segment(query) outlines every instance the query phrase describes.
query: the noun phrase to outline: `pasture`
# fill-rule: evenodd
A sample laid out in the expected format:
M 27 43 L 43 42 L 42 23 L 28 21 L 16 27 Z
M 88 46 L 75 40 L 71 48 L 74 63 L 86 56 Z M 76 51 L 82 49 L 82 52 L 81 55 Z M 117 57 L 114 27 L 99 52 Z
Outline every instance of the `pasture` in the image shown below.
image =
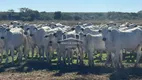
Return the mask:
M 85 64 L 83 65 L 78 65 L 77 66 L 75 56 L 72 65 L 57 65 L 57 59 L 55 58 L 53 58 L 51 64 L 49 64 L 44 60 L 39 59 L 37 56 L 34 56 L 34 60 L 33 58 L 32 60 L 30 56 L 26 62 L 25 62 L 23 57 L 23 62 L 19 63 L 16 60 L 16 55 L 15 58 L 15 64 L 11 64 L 11 58 L 12 57 L 9 57 L 10 60 L 8 64 L 6 65 L 4 64 L 5 60 L 4 59 L 0 66 L 0 79 L 5 80 L 131 80 L 138 79 L 138 80 L 142 78 L 142 67 L 141 65 L 138 67 L 137 68 L 133 67 L 135 63 L 124 61 L 123 65 L 124 63 L 125 68 L 122 68 L 116 71 L 115 70 L 115 69 L 109 66 L 110 67 L 105 67 L 103 63 L 104 62 L 106 58 L 106 54 L 103 54 L 102 61 L 99 61 L 99 58 L 96 58 L 100 55 L 98 54 L 96 55 L 94 55 L 94 60 L 95 66 L 93 67 L 89 67 L 88 64 L 88 60 L 84 59 Z M 127 57 L 129 57 L 128 55 Z M 10 53 L 9 55 L 10 56 Z M 56 57 L 56 54 L 55 55 Z
M 104 52 L 101 58 L 99 53 L 94 55 L 94 60 L 95 66 L 93 67 L 89 67 L 88 64 L 88 59 L 86 58 L 84 58 L 84 65 L 78 65 L 76 60 L 76 56 L 74 54 L 73 59 L 73 64 L 71 65 L 62 65 L 64 64 L 58 65 L 57 62 L 57 55 L 55 52 L 54 54 L 53 58 L 52 56 L 51 64 L 49 64 L 47 63 L 45 57 L 43 60 L 38 57 L 39 56 L 34 55 L 33 60 L 30 53 L 27 62 L 23 57 L 22 62 L 18 63 L 17 59 L 17 55 L 15 52 L 14 60 L 14 64 L 11 63 L 12 60 L 10 56 L 12 55 L 10 53 L 8 57 L 9 61 L 8 64 L 5 65 L 5 57 L 6 59 L 5 53 L 3 56 L 4 60 L 3 58 L 1 65 L 0 63 L 0 80 L 133 80 L 138 79 L 138 80 L 142 79 L 142 65 L 140 64 L 139 67 L 134 67 L 133 68 L 136 57 L 136 54 L 129 54 L 131 53 L 124 54 L 123 59 L 124 68 L 123 68 L 116 70 L 110 66 L 107 67 L 103 65 L 106 59 L 106 55 Z M 62 24 L 73 25 L 77 23 L 77 21 L 58 21 L 61 22 Z M 90 21 L 91 23 L 96 24 L 107 23 L 107 21 Z M 33 23 L 47 23 L 44 21 L 36 21 L 34 22 L 30 22 Z M 129 22 L 133 22 L 137 24 L 142 24 L 141 21 L 131 21 Z M 1 21 L 0 23 L 7 23 L 10 21 Z M 83 22 L 90 22 L 88 21 L 80 21 Z M 119 22 L 124 22 L 122 21 L 116 21 Z M 141 63 L 142 61 L 141 59 L 140 63 Z M 59 22 L 57 21 L 56 21 L 54 22 Z M 51 20 L 50 22 L 52 22 Z M 48 21 L 47 22 L 48 24 Z

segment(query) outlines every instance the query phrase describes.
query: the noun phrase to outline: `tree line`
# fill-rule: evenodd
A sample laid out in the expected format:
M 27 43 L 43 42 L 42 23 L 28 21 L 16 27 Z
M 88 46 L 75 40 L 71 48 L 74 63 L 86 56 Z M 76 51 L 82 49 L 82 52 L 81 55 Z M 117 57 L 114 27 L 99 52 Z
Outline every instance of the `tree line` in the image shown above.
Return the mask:
M 130 13 L 126 12 L 94 12 L 90 13 L 92 12 L 89 13 L 85 12 L 87 13 L 83 12 L 73 12 L 75 13 L 71 12 L 70 13 L 68 12 L 63 12 L 59 11 L 53 12 L 45 12 L 47 11 L 39 12 L 38 10 L 34 10 L 27 8 L 21 8 L 20 7 L 19 12 L 16 12 L 12 9 L 11 9 L 7 11 L 0 12 L 0 20 L 18 20 L 27 21 L 42 20 L 135 20 L 133 19 L 138 20 L 142 20 L 142 10 L 135 13 L 133 12 Z

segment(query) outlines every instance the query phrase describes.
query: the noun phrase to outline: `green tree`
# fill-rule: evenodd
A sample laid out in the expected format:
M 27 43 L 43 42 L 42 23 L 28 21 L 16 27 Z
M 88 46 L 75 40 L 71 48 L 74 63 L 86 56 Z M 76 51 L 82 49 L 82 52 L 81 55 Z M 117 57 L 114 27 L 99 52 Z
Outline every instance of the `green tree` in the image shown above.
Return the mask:
M 72 14 L 66 13 L 62 13 L 62 20 L 73 20 L 73 16 L 70 15 Z
M 61 11 L 58 11 L 54 13 L 54 19 L 57 20 L 61 20 L 62 15 Z
M 7 12 L 8 14 L 8 18 L 9 20 L 13 20 L 14 10 L 13 9 L 9 9 Z
M 79 16 L 74 16 L 74 19 L 77 20 L 81 20 L 81 17 Z

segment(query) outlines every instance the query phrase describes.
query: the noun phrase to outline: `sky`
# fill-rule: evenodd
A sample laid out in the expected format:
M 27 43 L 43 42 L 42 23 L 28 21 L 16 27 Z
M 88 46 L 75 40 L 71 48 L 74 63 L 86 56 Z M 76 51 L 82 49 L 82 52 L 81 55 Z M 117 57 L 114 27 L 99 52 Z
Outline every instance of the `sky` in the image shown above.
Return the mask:
M 123 12 L 137 12 L 141 10 L 142 10 L 142 0 L 4 0 L 0 2 L 0 11 L 6 11 L 10 9 L 14 9 L 15 11 L 19 11 L 19 9 L 24 7 L 29 8 L 35 10 L 42 11 L 53 12 L 57 11 L 66 12 L 106 12 L 110 11 Z

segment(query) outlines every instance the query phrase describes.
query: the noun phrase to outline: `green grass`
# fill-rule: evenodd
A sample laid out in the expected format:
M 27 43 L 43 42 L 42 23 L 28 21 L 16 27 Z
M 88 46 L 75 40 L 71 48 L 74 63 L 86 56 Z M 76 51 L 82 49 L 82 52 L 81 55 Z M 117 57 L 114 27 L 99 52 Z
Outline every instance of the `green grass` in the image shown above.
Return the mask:
M 102 54 L 102 59 L 101 57 L 102 61 L 101 62 L 99 56 L 100 58 L 100 53 L 96 54 L 94 56 L 94 63 L 101 63 L 106 61 L 107 54 L 105 53 Z M 58 61 L 57 57 L 57 53 L 55 51 L 54 55 L 54 59 L 50 60 L 53 62 L 57 62 Z M 127 63 L 128 62 L 134 63 L 131 61 L 133 60 L 128 60 L 130 61 L 126 60 L 130 58 L 130 56 L 126 56 L 124 60 L 122 61 Z M 77 59 L 76 61 L 77 57 L 75 54 L 73 57 L 73 64 L 77 64 Z M 4 64 L 6 59 L 6 55 L 3 55 L 2 65 L 3 64 Z M 85 65 L 88 65 L 88 58 L 84 58 L 84 61 Z M 8 57 L 9 61 L 8 63 L 11 63 L 12 62 L 12 58 L 10 54 Z M 38 60 L 39 60 L 39 55 L 38 57 L 35 53 L 34 55 L 34 58 L 33 59 Z M 30 52 L 29 58 L 28 56 L 28 60 L 32 60 L 32 56 Z M 17 58 L 17 53 L 14 57 L 14 61 L 16 62 Z M 45 55 L 44 61 L 46 61 L 46 57 Z M 135 58 L 133 55 L 132 58 Z M 24 61 L 24 58 L 23 59 Z

